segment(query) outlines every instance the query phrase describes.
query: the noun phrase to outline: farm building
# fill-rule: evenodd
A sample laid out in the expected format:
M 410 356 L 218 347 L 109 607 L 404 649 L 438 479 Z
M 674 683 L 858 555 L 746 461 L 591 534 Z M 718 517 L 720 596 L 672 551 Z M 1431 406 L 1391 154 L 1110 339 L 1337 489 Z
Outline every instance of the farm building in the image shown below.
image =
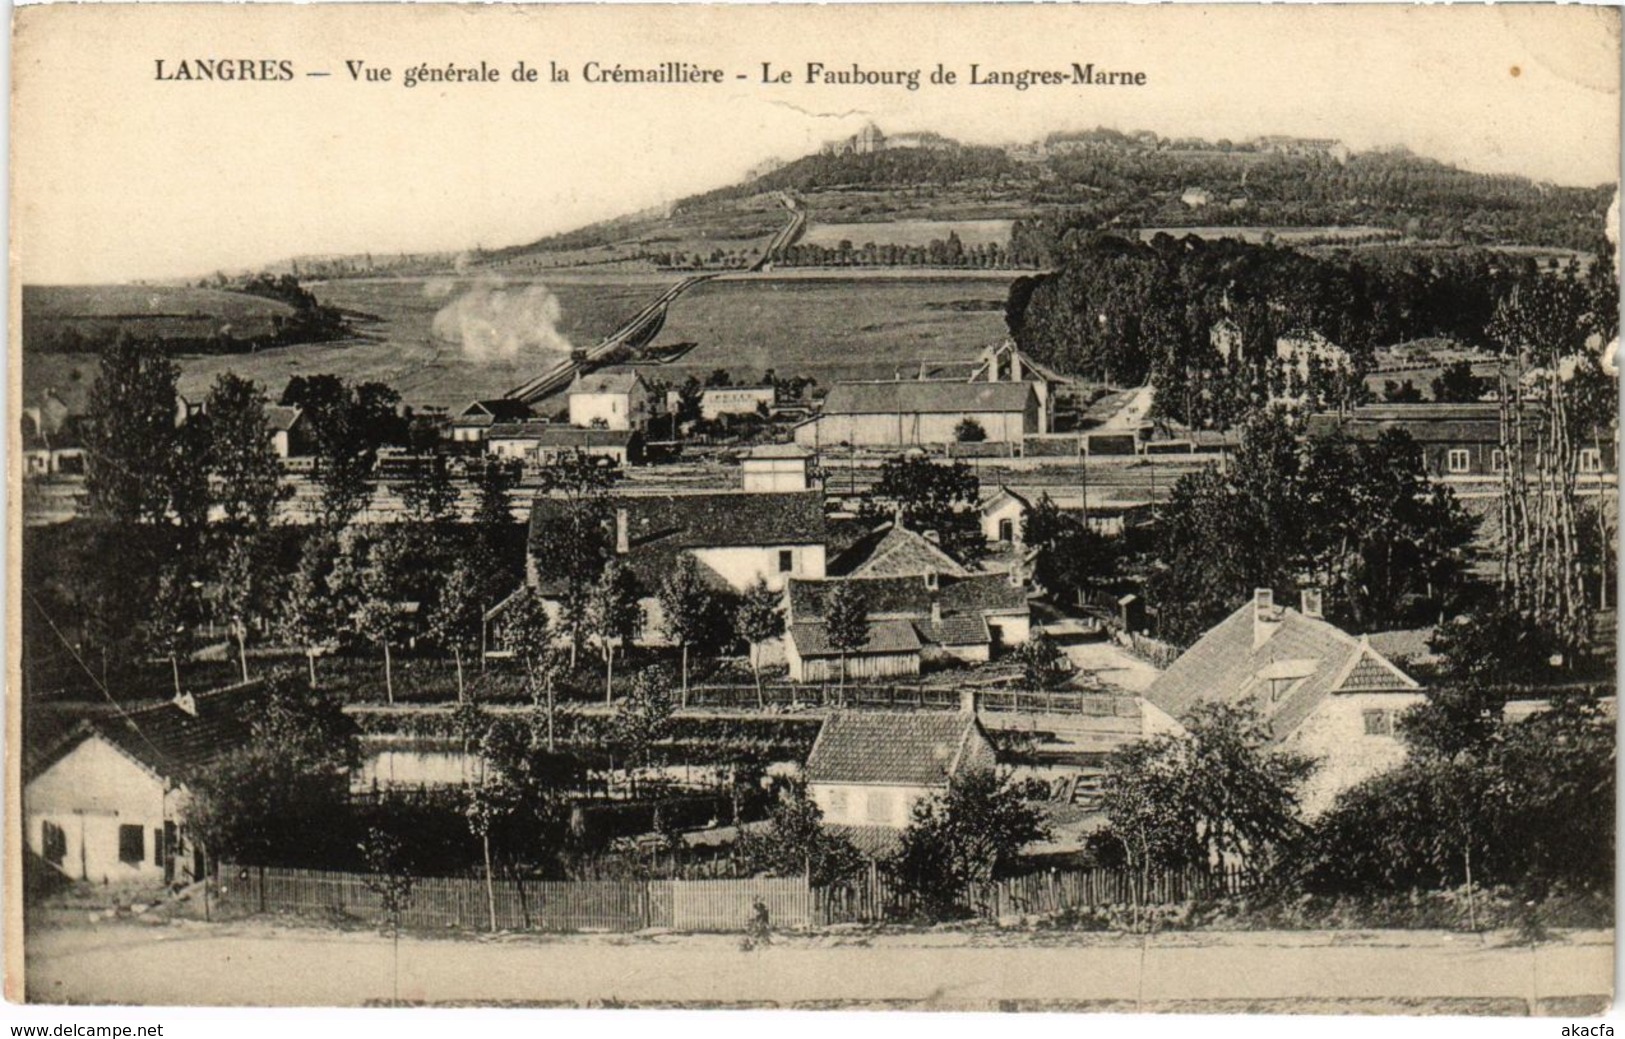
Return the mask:
M 1381 654 L 1364 638 L 1347 634 L 1321 618 L 1318 592 L 1305 592 L 1302 610 L 1276 605 L 1272 593 L 1265 588 L 1181 655 L 1144 693 L 1147 721 L 1150 731 L 1178 731 L 1184 713 L 1200 702 L 1239 704 L 1249 699 L 1258 707 L 1275 740 L 1283 747 L 1319 760 L 1319 765 L 1302 794 L 1303 809 L 1311 815 L 1325 810 L 1341 791 L 1401 763 L 1406 752 L 1396 728 L 1397 715 L 1425 698 L 1418 684 Z
M 456 442 L 476 443 L 484 439 L 488 431 L 493 425 L 524 422 L 531 417 L 531 409 L 524 401 L 510 398 L 496 398 L 472 402 L 453 418 L 451 425 L 452 439 Z
M 1422 449 L 1425 468 L 1430 476 L 1440 479 L 1466 479 L 1496 477 L 1504 470 L 1505 458 L 1501 445 L 1500 406 L 1497 402 L 1475 403 L 1385 404 L 1355 407 L 1346 413 L 1320 413 L 1309 417 L 1310 435 L 1324 435 L 1337 432 L 1352 439 L 1371 441 L 1390 429 L 1406 432 Z M 1590 446 L 1580 445 L 1576 460 L 1581 480 L 1617 473 L 1617 454 L 1613 432 L 1601 429 Z M 1526 409 L 1524 420 L 1529 466 L 1534 465 L 1534 432 L 1545 420 L 1533 407 Z
M 949 575 L 932 572 L 920 575 L 889 577 L 851 577 L 818 581 L 792 580 L 787 584 L 785 653 L 792 682 L 828 682 L 840 678 L 841 653 L 829 645 L 823 621 L 825 600 L 840 580 L 859 591 L 869 622 L 869 640 L 862 649 L 848 654 L 847 677 L 886 677 L 918 673 L 922 665 L 951 660 L 972 663 L 987 662 L 999 648 L 1021 644 L 1030 637 L 1030 611 L 1025 587 L 1011 576 L 1002 574 Z
M 211 692 L 191 695 L 82 722 L 26 764 L 23 800 L 27 848 L 46 863 L 70 878 L 105 883 L 128 881 L 169 882 L 201 875 L 200 850 L 189 844 L 181 826 L 188 776 L 249 740 L 251 716 L 262 687 L 254 682 Z
M 932 574 L 960 577 L 968 576 L 969 571 L 931 539 L 894 522 L 882 524 L 845 548 L 830 564 L 830 574 L 842 577 L 881 577 L 922 576 Z
M 270 405 L 265 408 L 267 425 L 270 431 L 273 449 L 280 460 L 311 454 L 315 448 L 314 438 L 302 408 L 292 406 Z
M 821 414 L 795 428 L 796 442 L 816 449 L 844 444 L 883 448 L 949 444 L 958 440 L 960 425 L 968 419 L 981 427 L 987 441 L 1019 447 L 1025 436 L 1041 432 L 1043 422 L 1039 400 L 1030 382 L 908 381 L 840 382 L 829 391 Z
M 764 414 L 774 405 L 776 398 L 776 388 L 771 385 L 759 386 L 731 386 L 709 387 L 703 390 L 700 401 L 700 417 L 711 422 L 725 415 L 751 415 Z
M 846 711 L 833 713 L 823 722 L 805 766 L 808 794 L 821 810 L 825 826 L 880 828 L 896 832 L 908 827 L 915 803 L 946 792 L 951 781 L 969 772 L 992 769 L 998 764 L 994 747 L 974 712 L 973 693 L 965 693 L 968 705 L 957 712 L 878 712 Z
M 544 421 L 528 421 L 516 423 L 499 423 L 489 427 L 484 436 L 486 453 L 499 457 L 546 465 L 558 461 L 560 457 L 575 453 L 608 460 L 622 466 L 642 461 L 641 436 L 629 430 L 597 429 L 557 425 Z
M 612 430 L 645 430 L 651 415 L 651 393 L 639 372 L 625 368 L 607 368 L 596 372 L 579 375 L 568 391 L 570 425 L 586 428 L 596 426 Z

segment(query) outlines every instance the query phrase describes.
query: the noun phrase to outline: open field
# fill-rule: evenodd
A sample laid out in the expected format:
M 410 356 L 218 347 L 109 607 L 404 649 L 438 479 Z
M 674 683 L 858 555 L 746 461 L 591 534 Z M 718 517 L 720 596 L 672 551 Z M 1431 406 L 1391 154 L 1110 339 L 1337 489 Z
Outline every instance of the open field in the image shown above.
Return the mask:
M 675 302 L 656 344 L 692 341 L 700 345 L 667 370 L 676 378 L 725 368 L 737 378 L 758 378 L 768 368 L 782 376 L 809 375 L 825 386 L 840 379 L 893 377 L 898 369 L 915 370 L 920 360 L 967 358 L 1006 334 L 1003 313 L 1010 273 L 1001 278 L 794 278 L 760 277 L 720 280 L 699 286 Z
M 292 927 L 264 920 L 219 924 L 155 921 L 93 925 L 67 923 L 29 928 L 26 961 L 27 999 L 47 1003 L 355 1006 L 398 999 L 425 1004 L 623 1005 L 1104 1011 L 1527 1014 L 1595 1014 L 1605 1008 L 1612 985 L 1612 934 L 1586 931 L 1533 949 L 1509 945 L 1505 936 L 1410 932 L 1219 932 L 1138 936 L 1017 932 L 775 935 L 772 945 L 744 954 L 736 936 L 512 936 L 497 942 L 404 936 L 394 952 L 389 938 L 372 932 Z
M 934 240 L 946 241 L 950 233 L 957 233 L 966 248 L 992 243 L 1007 247 L 1013 220 L 904 220 L 852 223 L 813 223 L 801 239 L 802 243 L 835 248 L 845 239 L 860 248 L 870 241 L 879 245 L 926 246 Z
M 501 395 L 556 359 L 558 354 L 536 350 L 513 356 L 476 360 L 466 354 L 460 344 L 442 341 L 431 333 L 435 313 L 477 284 L 469 278 L 344 279 L 310 285 L 321 302 L 370 315 L 378 320 L 355 320 L 360 337 L 341 342 L 284 347 L 251 354 L 181 357 L 181 392 L 190 397 L 202 395 L 220 372 L 232 371 L 260 382 L 275 396 L 293 374 L 333 373 L 350 380 L 379 380 L 393 385 L 410 405 L 459 407 L 476 398 Z M 559 274 L 542 279 L 507 279 L 503 284 L 516 292 L 543 283 L 559 300 L 558 330 L 577 346 L 590 346 L 675 280 L 675 276 L 648 274 L 602 274 L 588 277 Z
M 23 345 L 40 347 L 46 339 L 70 330 L 90 339 L 127 329 L 142 338 L 200 339 L 269 337 L 277 331 L 274 319 L 292 316 L 295 309 L 282 302 L 244 293 L 180 286 L 104 285 L 84 286 L 31 285 L 22 287 Z

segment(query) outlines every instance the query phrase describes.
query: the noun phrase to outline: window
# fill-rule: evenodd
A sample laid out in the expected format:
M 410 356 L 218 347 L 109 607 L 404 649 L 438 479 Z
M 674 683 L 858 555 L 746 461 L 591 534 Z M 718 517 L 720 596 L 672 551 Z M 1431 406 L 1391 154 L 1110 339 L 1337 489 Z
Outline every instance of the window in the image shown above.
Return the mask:
M 849 808 L 849 801 L 848 790 L 841 788 L 829 791 L 828 799 L 830 814 L 844 816 Z
M 1447 472 L 1452 473 L 1465 473 L 1469 471 L 1470 463 L 1470 452 L 1466 449 L 1449 449 L 1447 456 Z
M 1364 731 L 1367 736 L 1391 736 L 1393 732 L 1392 712 L 1384 709 L 1363 710 Z
M 1011 519 L 1006 518 L 999 520 L 998 527 L 998 540 L 1002 542 L 1012 542 L 1014 539 L 1014 525 Z
M 793 569 L 793 551 L 787 549 L 778 551 L 778 569 L 780 573 L 790 573 Z
M 890 792 L 872 791 L 868 793 L 867 804 L 867 820 L 872 823 L 886 823 L 891 821 L 893 801 Z
M 145 859 L 145 828 L 139 825 L 120 825 L 118 833 L 120 862 L 132 865 L 141 865 Z
M 1491 457 L 1491 471 L 1495 473 L 1499 473 L 1504 471 L 1506 467 L 1506 459 L 1505 452 L 1501 449 L 1497 448 L 1492 450 Z
M 61 866 L 65 860 L 67 847 L 65 831 L 59 825 L 47 820 L 42 823 L 42 852 L 45 859 L 54 865 Z
M 156 866 L 162 866 L 165 846 L 164 837 L 164 830 L 158 827 L 154 827 L 152 832 L 153 836 L 153 864 Z
M 1594 474 L 1602 471 L 1600 452 L 1594 448 L 1586 448 L 1579 451 L 1578 462 L 1578 472 Z

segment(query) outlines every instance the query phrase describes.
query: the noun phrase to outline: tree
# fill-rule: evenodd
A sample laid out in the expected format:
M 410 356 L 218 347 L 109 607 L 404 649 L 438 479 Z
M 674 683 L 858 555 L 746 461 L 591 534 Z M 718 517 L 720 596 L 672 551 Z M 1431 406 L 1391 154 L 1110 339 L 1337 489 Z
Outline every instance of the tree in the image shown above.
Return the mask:
M 463 652 L 477 649 L 484 612 L 479 594 L 479 579 L 471 562 L 465 557 L 459 556 L 442 576 L 435 601 L 426 618 L 426 628 L 430 638 L 437 644 L 453 653 L 456 665 L 459 703 L 465 699 Z
M 609 532 L 617 517 L 609 496 L 613 470 L 577 451 L 542 469 L 541 480 L 545 498 L 539 498 L 533 508 L 530 549 L 538 577 L 544 584 L 559 586 L 560 618 L 570 638 L 572 667 L 588 627 L 588 599 L 616 548 Z
M 664 634 L 681 647 L 681 705 L 686 708 L 689 677 L 689 650 L 691 645 L 703 639 L 709 632 L 715 607 L 714 597 L 699 575 L 698 565 L 692 555 L 684 553 L 678 557 L 675 568 L 662 581 L 658 592 L 663 618 Z
M 408 521 L 421 526 L 446 523 L 456 519 L 459 496 L 458 488 L 452 480 L 446 457 L 436 451 L 420 461 L 413 470 L 410 479 L 400 485 L 399 491 Z
M 1034 580 L 1050 594 L 1078 596 L 1117 575 L 1119 552 L 1114 540 L 1099 532 L 1078 517 L 1062 511 L 1048 495 L 1044 493 L 1023 516 L 1022 544 L 1037 551 Z
M 194 630 L 201 613 L 199 585 L 191 575 L 177 566 L 172 565 L 164 568 L 159 576 L 156 595 L 150 604 L 151 608 L 141 627 L 142 640 L 149 652 L 171 662 L 176 697 L 182 693 L 178 660 L 189 655 L 196 640 Z
M 914 805 L 910 826 L 901 835 L 899 848 L 885 865 L 902 888 L 915 896 L 922 911 L 936 921 L 968 915 L 965 897 L 977 898 L 981 888 L 1007 870 L 1025 844 L 1047 838 L 1050 831 L 1032 802 L 1043 798 L 1048 791 L 1033 781 L 1018 784 L 1009 776 L 986 768 L 966 772 L 951 779 L 947 793 L 923 799 Z
M 218 551 L 223 553 L 213 580 L 211 591 L 215 615 L 232 633 L 237 644 L 242 681 L 247 682 L 250 677 L 246 652 L 248 630 L 261 618 L 269 602 L 273 600 L 275 576 L 264 539 L 246 534 L 234 537 L 227 531 Z
M 907 528 L 923 533 L 933 531 L 944 549 L 963 562 L 974 562 L 985 549 L 977 508 L 980 503 L 980 484 L 972 469 L 964 463 L 938 464 L 919 454 L 889 460 L 883 464 L 873 495 L 877 499 L 894 502 L 897 516 Z M 870 518 L 879 518 L 879 514 L 870 508 Z
M 671 733 L 673 708 L 670 677 L 663 667 L 655 666 L 640 671 L 634 678 L 627 696 L 617 704 L 609 722 L 611 740 L 620 747 L 633 769 L 647 768 L 651 764 L 654 747 Z
M 400 839 L 391 833 L 378 827 L 371 827 L 359 848 L 366 870 L 364 885 L 380 898 L 380 906 L 391 927 L 395 1002 L 400 1003 L 398 959 L 399 937 L 402 914 L 409 907 L 414 878 L 405 863 L 404 848 Z
M 1024 683 L 1031 689 L 1047 689 L 1062 684 L 1071 675 L 1073 668 L 1068 658 L 1046 633 L 1039 631 L 1033 633 L 1027 641 L 1018 646 L 1012 655 L 1017 664 L 1021 667 Z
M 358 552 L 364 551 L 363 560 L 357 565 L 352 563 L 357 606 L 352 618 L 353 630 L 361 637 L 378 645 L 384 656 L 387 703 L 393 704 L 392 646 L 404 638 L 408 630 L 409 618 L 404 593 L 403 557 L 397 539 L 385 538 L 376 541 L 363 550 L 358 547 L 352 549 L 351 558 Z
M 1445 365 L 1431 383 L 1431 393 L 1434 401 L 1442 403 L 1470 403 L 1478 401 L 1487 390 L 1486 381 L 1475 375 L 1471 361 L 1463 359 Z
M 760 669 L 761 645 L 784 634 L 785 622 L 782 607 L 782 595 L 769 588 L 764 578 L 759 576 L 740 601 L 734 616 L 735 627 L 739 635 L 749 645 L 749 659 L 757 690 L 759 708 L 765 706 Z
M 847 675 L 847 657 L 850 652 L 860 650 L 868 641 L 870 627 L 866 607 L 861 594 L 851 582 L 836 581 L 826 598 L 824 614 L 825 631 L 829 644 L 839 652 L 841 661 L 840 686 L 844 698 L 844 688 Z
M 86 451 L 86 506 L 90 516 L 119 523 L 167 523 L 171 506 L 178 443 L 176 382 L 180 371 L 156 344 L 141 342 L 124 332 L 101 352 L 97 377 L 89 392 L 84 436 Z
M 212 496 L 228 526 L 257 533 L 269 527 L 274 518 L 276 506 L 292 492 L 281 483 L 282 469 L 272 443 L 271 429 L 265 412 L 267 397 L 257 384 L 228 372 L 218 376 L 206 399 L 205 409 Z
M 1256 707 L 1251 701 L 1236 705 L 1201 701 L 1182 720 L 1184 734 L 1165 734 L 1127 746 L 1114 755 L 1103 778 L 1101 806 L 1108 820 L 1109 838 L 1121 843 L 1131 863 L 1148 876 L 1150 869 L 1213 868 L 1232 863 L 1261 874 L 1300 833 L 1297 789 L 1314 769 L 1313 760 L 1274 748 Z
M 966 416 L 955 427 L 955 441 L 962 443 L 977 443 L 984 442 L 987 438 L 986 431 L 980 422 L 971 416 Z
M 330 530 L 342 529 L 365 507 L 372 494 L 371 476 L 378 446 L 406 441 L 405 421 L 395 412 L 400 396 L 386 384 L 372 382 L 351 386 L 335 375 L 323 374 L 308 377 L 294 376 L 283 392 L 281 404 L 302 407 L 316 444 L 315 480 L 320 491 L 319 519 Z
M 546 610 L 540 596 L 527 586 L 521 588 L 507 601 L 501 616 L 499 640 L 502 649 L 513 654 L 521 660 L 526 672 L 528 690 L 533 704 L 538 705 L 545 701 L 546 719 L 546 746 L 549 753 L 555 749 L 555 687 L 561 663 L 552 644 L 551 629 Z
M 850 879 L 863 867 L 863 856 L 847 837 L 833 833 L 823 826 L 823 813 L 802 787 L 796 787 L 773 805 L 768 828 L 761 830 L 743 830 L 734 846 L 734 859 L 749 874 L 807 878 L 813 887 L 828 887 Z
M 282 638 L 305 649 L 311 686 L 317 685 L 316 656 L 321 652 L 335 647 L 348 618 L 343 588 L 336 588 L 333 583 L 341 551 L 337 539 L 326 533 L 320 533 L 306 539 L 297 568 L 286 582 L 279 612 L 278 631 Z
M 615 649 L 636 637 L 642 625 L 643 617 L 635 576 L 627 566 L 618 560 L 612 560 L 604 569 L 598 581 L 592 586 L 586 605 L 588 628 L 599 645 L 606 667 L 606 703 L 613 702 L 613 665 Z

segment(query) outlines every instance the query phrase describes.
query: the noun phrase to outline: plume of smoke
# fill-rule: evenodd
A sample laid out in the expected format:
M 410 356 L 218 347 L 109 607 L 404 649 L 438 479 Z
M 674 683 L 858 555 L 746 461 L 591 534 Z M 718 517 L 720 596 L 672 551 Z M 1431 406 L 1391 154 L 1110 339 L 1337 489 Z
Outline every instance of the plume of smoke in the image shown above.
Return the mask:
M 506 360 L 537 351 L 568 354 L 574 347 L 557 326 L 563 310 L 558 299 L 545 285 L 508 286 L 499 280 L 481 280 L 441 308 L 433 318 L 432 329 L 435 338 L 460 345 L 465 355 L 473 361 Z M 451 289 L 435 281 L 425 285 L 425 296 L 438 299 L 450 294 Z

